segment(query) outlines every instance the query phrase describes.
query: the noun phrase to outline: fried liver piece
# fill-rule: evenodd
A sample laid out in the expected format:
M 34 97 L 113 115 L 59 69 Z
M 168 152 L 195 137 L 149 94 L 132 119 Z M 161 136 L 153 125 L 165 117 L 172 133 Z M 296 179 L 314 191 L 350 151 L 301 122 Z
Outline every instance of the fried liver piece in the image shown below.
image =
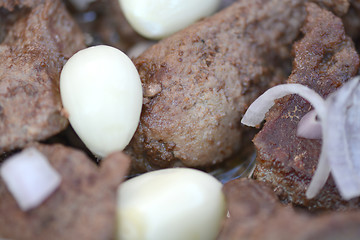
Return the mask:
M 291 45 L 298 36 L 300 27 L 305 17 L 304 1 L 300 0 L 259 0 L 253 1 L 239 0 L 217 14 L 191 26 L 184 30 L 156 44 L 134 61 L 141 76 L 144 92 L 144 103 L 139 127 L 127 151 L 135 157 L 134 167 L 147 170 L 182 165 L 197 167 L 219 163 L 240 150 L 243 130 L 239 123 L 242 116 L 249 104 L 261 93 L 269 87 L 282 81 L 290 73 L 291 65 L 290 55 Z M 349 5 L 347 0 L 328 1 L 327 7 L 335 7 L 333 10 L 343 15 Z
M 257 159 L 258 163 L 254 173 L 256 179 L 270 183 L 275 191 L 282 200 L 313 209 L 330 209 L 359 208 L 359 198 L 347 202 L 342 200 L 331 177 L 318 196 L 310 200 L 305 198 L 305 192 L 316 169 L 321 146 L 321 140 L 312 140 L 296 137 L 296 130 L 298 122 L 311 108 L 310 104 L 297 95 L 292 95 L 279 100 L 267 115 L 265 124 L 261 131 L 256 135 L 253 141 L 257 149 Z M 359 57 L 350 38 L 345 35 L 344 28 L 341 20 L 330 12 L 320 9 L 316 4 L 307 4 L 307 10 L 308 14 L 303 29 L 304 37 L 294 44 L 294 55 L 293 70 L 287 83 L 298 83 L 309 86 L 321 95 L 325 97 L 358 72 L 359 64 Z
M 41 240 L 56 239 L 85 239 L 104 240 L 113 239 L 115 228 L 116 206 L 116 191 L 118 186 L 127 172 L 130 162 L 129 157 L 120 152 L 115 153 L 102 160 L 100 167 L 96 166 L 85 154 L 77 150 L 57 144 L 58 145 L 44 145 L 36 144 L 35 147 L 47 157 L 51 165 L 59 172 L 62 177 L 62 181 L 60 187 L 47 199 L 38 207 L 26 212 L 21 211 L 11 194 L 6 187 L 2 179 L 0 179 L 0 238 L 13 239 L 37 239 Z
M 243 178 L 230 181 L 225 184 L 223 189 L 227 202 L 230 217 L 225 220 L 222 231 L 218 237 L 218 240 L 244 239 L 253 240 L 270 239 L 283 240 L 292 239 L 296 240 L 345 239 L 359 239 L 360 235 L 360 211 L 326 213 L 315 215 L 300 211 L 295 211 L 292 207 L 288 206 L 282 205 L 270 187 L 263 183 L 250 179 Z
M 62 108 L 59 90 L 59 78 L 62 67 L 67 59 L 78 50 L 85 48 L 83 36 L 75 23 L 67 12 L 60 0 L 15 0 L 2 0 L 0 4 L 0 96 L 0 152 L 11 150 L 23 146 L 28 142 L 36 140 L 42 140 L 59 132 L 68 125 L 67 119 L 60 114 Z
M 273 84 L 278 83 L 288 75 L 285 65 L 291 63 L 289 51 L 291 44 L 298 34 L 301 23 L 305 17 L 303 4 L 301 0 L 289 1 L 264 0 L 248 1 L 241 0 L 236 2 L 215 15 L 195 24 L 153 46 L 134 61 L 141 76 L 144 93 L 144 102 L 139 127 L 127 151 L 133 155 L 136 160 L 134 164 L 135 168 L 150 170 L 150 169 L 183 165 L 194 167 L 209 165 L 220 162 L 238 151 L 241 145 L 242 128 L 239 123 L 246 108 L 259 94 Z

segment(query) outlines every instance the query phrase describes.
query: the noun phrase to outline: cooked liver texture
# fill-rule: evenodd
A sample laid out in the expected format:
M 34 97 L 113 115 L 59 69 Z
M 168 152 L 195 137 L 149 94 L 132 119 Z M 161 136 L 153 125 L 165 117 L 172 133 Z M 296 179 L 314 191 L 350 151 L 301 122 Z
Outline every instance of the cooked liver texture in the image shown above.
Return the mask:
M 0 2 L 0 132 L 0 152 L 11 150 L 22 146 L 28 142 L 36 140 L 42 140 L 57 133 L 66 127 L 68 123 L 67 119 L 60 114 L 62 108 L 59 91 L 59 78 L 62 67 L 66 60 L 78 50 L 85 47 L 82 34 L 59 0 L 34 1 L 24 0 L 6 0 Z
M 194 167 L 209 165 L 220 162 L 237 152 L 241 147 L 241 137 L 244 129 L 238 124 L 248 105 L 261 93 L 269 87 L 282 81 L 290 72 L 291 66 L 290 53 L 291 45 L 298 36 L 300 27 L 305 17 L 304 1 L 284 1 L 268 0 L 244 1 L 236 2 L 215 15 L 193 25 L 153 46 L 134 61 L 141 76 L 144 92 L 144 103 L 139 127 L 127 151 L 135 158 L 134 164 L 136 168 L 148 170 L 158 168 L 184 165 Z
M 321 146 L 321 140 L 312 140 L 296 137 L 296 131 L 297 125 L 302 116 L 311 109 L 310 104 L 297 95 L 292 95 L 279 100 L 269 112 L 266 118 L 266 122 L 263 128 L 254 139 L 257 150 L 257 159 L 258 163 L 254 173 L 256 179 L 270 183 L 281 199 L 299 205 L 305 206 L 311 209 L 328 209 L 359 208 L 359 199 L 354 199 L 348 202 L 342 201 L 331 178 L 317 197 L 310 200 L 305 198 L 305 192 L 310 182 L 316 168 Z M 340 19 L 329 12 L 321 9 L 314 4 L 308 4 L 307 9 L 308 14 L 302 30 L 304 37 L 294 44 L 294 55 L 293 70 L 287 83 L 299 83 L 308 86 L 325 97 L 358 72 L 359 64 L 359 57 L 355 50 L 351 39 L 345 35 L 343 25 Z
M 124 177 L 130 164 L 130 159 L 122 153 L 115 153 L 102 160 L 100 167 L 96 166 L 84 153 L 61 145 L 42 145 L 36 144 L 35 147 L 47 157 L 51 165 L 59 172 L 62 177 L 61 186 L 38 207 L 26 212 L 21 211 L 11 194 L 6 187 L 2 179 L 0 179 L 0 237 L 8 239 L 37 239 L 41 240 L 56 239 L 65 239 L 63 240 L 75 239 L 104 240 L 113 239 L 115 230 L 116 202 L 116 189 Z
M 217 240 L 229 240 L 236 239 L 259 240 L 263 239 L 276 240 L 283 240 L 292 239 L 296 240 L 349 239 L 355 240 L 360 238 L 360 211 L 324 213 L 317 215 L 311 215 L 300 210 L 296 211 L 291 207 L 282 205 L 270 187 L 263 183 L 248 179 L 236 179 L 225 184 L 223 189 L 227 202 L 230 217 L 225 220 L 223 225 L 223 229 Z

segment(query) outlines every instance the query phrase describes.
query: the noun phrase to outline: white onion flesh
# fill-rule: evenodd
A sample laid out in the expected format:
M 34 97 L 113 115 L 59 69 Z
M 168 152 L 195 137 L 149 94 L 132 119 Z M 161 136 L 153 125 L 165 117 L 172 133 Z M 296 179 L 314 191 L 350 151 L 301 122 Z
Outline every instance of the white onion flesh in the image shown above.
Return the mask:
M 343 199 L 348 200 L 352 198 L 360 196 L 360 100 L 360 77 L 355 77 L 346 83 L 334 93 L 330 94 L 326 101 L 322 99 L 317 93 L 305 86 L 297 84 L 291 84 L 279 85 L 268 90 L 253 103 L 245 114 L 242 123 L 251 126 L 258 126 L 264 118 L 266 113 L 274 103 L 275 100 L 289 94 L 298 94 L 310 102 L 314 107 L 316 112 L 311 112 L 300 121 L 298 128 L 298 133 L 300 137 L 314 138 L 318 138 L 322 135 L 323 142 L 317 168 L 306 193 L 307 198 L 314 198 L 325 184 L 331 171 L 337 187 Z M 319 119 L 315 120 L 316 113 Z
M 12 156 L 5 161 L 1 167 L 0 173 L 8 189 L 12 194 L 19 206 L 23 211 L 27 211 L 38 206 L 54 192 L 59 186 L 61 181 L 61 177 L 57 171 L 51 166 L 46 157 L 35 148 L 28 148 L 17 154 Z

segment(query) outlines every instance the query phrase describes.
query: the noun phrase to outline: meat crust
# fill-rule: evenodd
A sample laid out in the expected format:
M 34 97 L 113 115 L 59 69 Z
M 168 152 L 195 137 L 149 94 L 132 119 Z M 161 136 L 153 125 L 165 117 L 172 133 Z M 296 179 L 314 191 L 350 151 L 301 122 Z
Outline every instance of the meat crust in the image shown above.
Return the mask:
M 270 187 L 263 183 L 248 179 L 237 179 L 225 184 L 223 190 L 228 203 L 229 217 L 225 220 L 222 231 L 218 238 L 219 240 L 240 239 L 256 240 L 265 239 L 269 239 L 284 240 L 289 239 L 300 240 L 339 239 L 359 239 L 360 233 L 359 225 L 360 223 L 360 211 L 327 213 L 316 215 L 311 215 L 307 213 L 299 211 L 295 211 L 292 207 L 282 205 Z
M 298 96 L 292 95 L 282 99 L 271 109 L 266 118 L 266 123 L 263 128 L 254 138 L 254 142 L 257 149 L 257 159 L 258 163 L 254 173 L 254 178 L 270 183 L 281 199 L 313 209 L 330 208 L 334 209 L 347 208 L 358 208 L 360 199 L 355 199 L 348 202 L 342 201 L 331 178 L 316 198 L 309 200 L 305 198 L 305 192 L 310 182 L 316 168 L 322 142 L 318 140 L 312 140 L 296 137 L 296 131 L 297 125 L 302 116 L 306 114 L 311 108 L 310 104 Z M 303 29 L 304 37 L 294 45 L 294 55 L 293 70 L 288 80 L 289 83 L 298 83 L 309 86 L 321 95 L 325 97 L 358 72 L 359 64 L 359 57 L 350 38 L 345 35 L 344 28 L 341 20 L 330 12 L 320 9 L 316 4 L 308 4 L 307 9 L 308 14 Z
M 290 73 L 290 45 L 298 35 L 300 26 L 305 18 L 303 1 L 255 0 L 257 1 L 239 1 L 215 15 L 200 22 L 156 44 L 134 61 L 141 76 L 144 92 L 144 103 L 139 127 L 127 151 L 133 155 L 136 160 L 134 166 L 141 169 L 150 170 L 156 168 L 184 165 L 194 167 L 209 165 L 220 162 L 238 151 L 241 146 L 242 129 L 239 123 L 246 108 L 261 92 L 274 84 L 281 82 Z
M 7 189 L 2 179 L 0 179 L 0 237 L 8 239 L 17 239 L 21 240 L 32 239 L 46 240 L 51 239 L 65 240 L 74 239 L 104 240 L 113 239 L 115 228 L 116 204 L 116 189 L 126 174 L 130 163 L 130 158 L 119 152 L 111 155 L 102 160 L 100 168 L 93 163 L 84 153 L 61 145 L 45 145 L 35 144 L 34 146 L 47 157 L 51 165 L 59 172 L 62 177 L 62 181 L 60 187 L 43 203 L 38 207 L 27 212 L 21 211 L 11 194 Z
M 36 140 L 42 140 L 59 132 L 68 125 L 68 120 L 60 114 L 62 108 L 59 90 L 59 77 L 62 66 L 69 57 L 77 51 L 85 47 L 82 34 L 64 7 L 61 1 L 57 0 L 30 1 L 24 0 L 6 0 L 0 2 L 0 55 L 1 59 L 0 66 L 0 152 L 6 151 L 21 147 L 28 142 Z

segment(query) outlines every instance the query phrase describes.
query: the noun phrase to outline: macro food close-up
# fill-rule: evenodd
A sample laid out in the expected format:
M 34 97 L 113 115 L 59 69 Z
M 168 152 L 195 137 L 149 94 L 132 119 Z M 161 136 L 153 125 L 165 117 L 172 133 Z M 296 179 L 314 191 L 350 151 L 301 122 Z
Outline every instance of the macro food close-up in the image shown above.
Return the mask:
M 0 239 L 11 240 L 85 239 L 104 240 L 119 239 L 134 240 L 331 239 L 360 239 L 360 0 L 55 0 L 0 0 Z

